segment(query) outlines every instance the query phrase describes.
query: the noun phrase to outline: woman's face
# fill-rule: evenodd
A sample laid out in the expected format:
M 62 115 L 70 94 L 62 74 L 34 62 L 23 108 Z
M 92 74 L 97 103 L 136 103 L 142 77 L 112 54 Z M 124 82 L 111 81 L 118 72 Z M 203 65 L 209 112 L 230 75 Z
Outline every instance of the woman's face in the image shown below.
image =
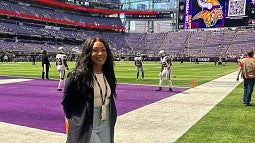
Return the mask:
M 99 41 L 96 41 L 93 46 L 92 50 L 91 59 L 93 63 L 94 68 L 96 65 L 96 67 L 101 66 L 105 63 L 107 56 L 107 52 L 105 47 L 103 43 Z

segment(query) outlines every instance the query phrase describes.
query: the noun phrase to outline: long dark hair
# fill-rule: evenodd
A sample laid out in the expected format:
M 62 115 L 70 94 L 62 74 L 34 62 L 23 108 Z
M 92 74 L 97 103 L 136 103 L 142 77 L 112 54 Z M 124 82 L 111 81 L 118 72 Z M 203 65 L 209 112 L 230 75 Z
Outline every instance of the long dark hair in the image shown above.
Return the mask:
M 96 41 L 99 41 L 103 43 L 106 49 L 107 55 L 106 61 L 105 62 L 102 67 L 102 70 L 111 88 L 112 93 L 115 97 L 116 95 L 116 90 L 115 92 L 116 86 L 116 79 L 114 71 L 114 65 L 113 56 L 111 52 L 110 48 L 108 44 L 104 39 L 97 37 L 90 37 L 84 41 L 83 46 L 82 52 L 78 59 L 77 64 L 74 70 L 74 76 L 75 80 L 79 81 L 78 84 L 78 85 L 80 88 L 84 88 L 84 86 L 92 88 L 94 85 L 93 74 L 94 72 L 92 68 L 93 67 L 93 63 L 91 59 L 92 49 Z
M 254 51 L 253 50 L 249 50 L 247 53 L 247 54 L 249 57 L 253 57 L 254 53 Z

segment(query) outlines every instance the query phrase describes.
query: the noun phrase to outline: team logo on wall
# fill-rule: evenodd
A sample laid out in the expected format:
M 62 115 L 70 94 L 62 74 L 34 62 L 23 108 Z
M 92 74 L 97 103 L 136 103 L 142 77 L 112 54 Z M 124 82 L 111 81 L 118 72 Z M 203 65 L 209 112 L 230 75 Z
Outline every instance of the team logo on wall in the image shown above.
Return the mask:
M 203 19 L 204 23 L 207 28 L 215 25 L 217 21 L 223 19 L 223 13 L 221 4 L 216 0 L 197 0 L 198 6 L 202 8 L 202 10 L 195 15 L 192 19 L 193 21 L 199 19 Z

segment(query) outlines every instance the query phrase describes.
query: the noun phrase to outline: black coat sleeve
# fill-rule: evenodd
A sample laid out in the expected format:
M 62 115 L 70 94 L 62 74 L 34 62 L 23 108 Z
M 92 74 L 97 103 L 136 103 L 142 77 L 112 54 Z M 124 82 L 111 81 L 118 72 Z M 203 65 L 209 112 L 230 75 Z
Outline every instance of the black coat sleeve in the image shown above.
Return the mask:
M 70 119 L 71 116 L 74 108 L 75 100 L 75 95 L 77 95 L 77 86 L 75 81 L 74 80 L 72 73 L 70 73 L 66 80 L 65 85 L 64 91 L 63 94 L 63 98 L 61 103 L 63 107 L 64 112 L 67 119 Z

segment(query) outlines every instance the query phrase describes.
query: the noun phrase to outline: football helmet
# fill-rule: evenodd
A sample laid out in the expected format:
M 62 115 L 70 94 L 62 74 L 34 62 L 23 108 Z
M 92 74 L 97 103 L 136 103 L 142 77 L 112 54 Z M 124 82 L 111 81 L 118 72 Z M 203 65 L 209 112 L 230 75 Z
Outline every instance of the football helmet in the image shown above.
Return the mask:
M 58 50 L 60 53 L 64 53 L 64 47 L 59 47 Z
M 165 56 L 165 51 L 164 50 L 160 50 L 159 55 L 161 56 Z

